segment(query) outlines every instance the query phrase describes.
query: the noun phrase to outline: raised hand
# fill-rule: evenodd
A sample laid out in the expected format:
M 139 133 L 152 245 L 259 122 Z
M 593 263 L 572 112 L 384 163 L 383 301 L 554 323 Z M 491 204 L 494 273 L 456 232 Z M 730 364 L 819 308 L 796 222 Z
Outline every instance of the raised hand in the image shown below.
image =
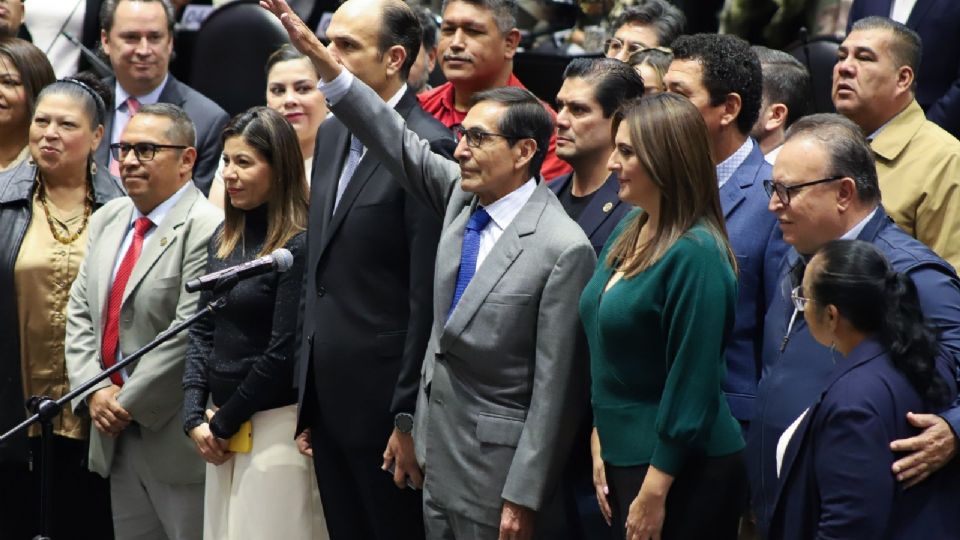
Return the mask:
M 260 5 L 275 15 L 280 21 L 287 32 L 293 46 L 303 54 L 310 58 L 322 80 L 329 82 L 338 76 L 342 68 L 314 33 L 299 17 L 290 7 L 285 0 L 261 0 Z

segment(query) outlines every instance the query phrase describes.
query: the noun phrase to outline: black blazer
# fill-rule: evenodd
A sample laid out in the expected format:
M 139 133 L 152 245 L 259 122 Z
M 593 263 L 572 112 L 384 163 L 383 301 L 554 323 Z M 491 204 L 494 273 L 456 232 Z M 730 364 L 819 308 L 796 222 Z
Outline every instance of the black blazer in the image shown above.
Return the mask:
M 587 206 L 582 212 L 577 221 L 588 237 L 597 255 L 602 251 L 608 237 L 626 213 L 632 209 L 632 205 L 622 202 L 618 197 L 619 185 L 616 173 L 611 173 Z M 548 185 L 553 192 L 558 195 L 568 186 L 572 179 L 572 172 L 553 179 Z
M 180 81 L 170 74 L 166 84 L 159 97 L 158 102 L 176 105 L 184 109 L 195 125 L 198 157 L 193 170 L 193 182 L 207 196 L 222 155 L 222 146 L 221 137 L 223 129 L 229 121 L 227 113 L 214 102 Z M 104 137 L 95 153 L 95 160 L 103 166 L 109 165 L 109 147 L 111 140 L 115 110 L 111 107 L 106 116 Z M 104 79 L 104 82 L 112 91 L 115 87 L 115 77 Z
M 329 431 L 348 447 L 384 446 L 393 428 L 393 414 L 415 410 L 421 367 L 432 324 L 433 269 L 441 225 L 439 218 L 410 197 L 386 168 L 368 152 L 362 157 L 335 213 L 333 209 L 339 177 L 348 154 L 350 134 L 339 120 L 332 116 L 322 123 L 315 146 L 308 234 L 308 250 L 303 301 L 302 352 L 298 377 L 301 430 L 321 419 Z M 420 108 L 414 95 L 408 91 L 395 107 L 411 129 L 430 141 L 435 151 L 451 157 L 455 146 L 449 130 Z
M 917 78 L 916 99 L 925 111 L 929 120 L 939 125 L 956 137 L 960 137 L 960 32 L 960 3 L 955 0 L 917 0 L 905 25 L 920 34 L 922 42 L 922 56 Z M 850 25 L 860 19 L 874 15 L 889 17 L 893 0 L 854 0 L 848 20 Z

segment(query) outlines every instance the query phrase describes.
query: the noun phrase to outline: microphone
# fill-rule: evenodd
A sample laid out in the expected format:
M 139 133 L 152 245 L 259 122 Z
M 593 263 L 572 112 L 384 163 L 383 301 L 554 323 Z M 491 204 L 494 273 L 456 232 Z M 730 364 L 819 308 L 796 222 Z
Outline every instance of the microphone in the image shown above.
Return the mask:
M 77 38 L 70 33 L 62 30 L 60 34 L 64 36 L 67 40 L 80 49 L 81 54 L 86 58 L 96 72 L 102 77 L 112 77 L 114 73 L 110 65 L 103 61 L 97 54 L 87 47 L 82 44 Z
M 269 255 L 202 276 L 186 283 L 185 290 L 190 293 L 211 289 L 216 289 L 218 285 L 228 280 L 238 281 L 268 273 L 275 270 L 280 274 L 290 269 L 293 263 L 293 256 L 289 250 L 281 248 L 274 251 Z

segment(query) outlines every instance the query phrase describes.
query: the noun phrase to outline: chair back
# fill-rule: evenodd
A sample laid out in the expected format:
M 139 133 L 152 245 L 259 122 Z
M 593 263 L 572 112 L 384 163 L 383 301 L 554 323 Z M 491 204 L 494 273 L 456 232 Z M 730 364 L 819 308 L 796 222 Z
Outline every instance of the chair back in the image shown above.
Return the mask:
M 813 109 L 811 113 L 831 113 L 836 111 L 832 101 L 832 83 L 833 69 L 836 62 L 840 39 L 831 35 L 815 37 L 787 48 L 786 52 L 792 55 L 808 68 L 811 78 L 812 94 L 810 102 Z

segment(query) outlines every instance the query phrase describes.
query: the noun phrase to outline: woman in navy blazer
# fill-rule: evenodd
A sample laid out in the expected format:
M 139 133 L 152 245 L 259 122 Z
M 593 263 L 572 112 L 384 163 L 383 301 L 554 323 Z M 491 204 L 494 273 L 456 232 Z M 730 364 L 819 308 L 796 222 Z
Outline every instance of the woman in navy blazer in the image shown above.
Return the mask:
M 923 319 L 914 283 L 904 274 L 893 272 L 883 255 L 871 244 L 860 241 L 838 240 L 825 245 L 807 266 L 802 286 L 792 294 L 798 310 L 802 311 L 815 340 L 836 349 L 836 366 L 820 398 L 784 434 L 777 449 L 780 482 L 770 532 L 771 539 L 881 539 L 960 538 L 960 524 L 955 511 L 960 489 L 956 463 L 932 475 L 929 480 L 907 489 L 900 488 L 890 469 L 896 457 L 888 445 L 893 440 L 914 436 L 918 431 L 907 423 L 907 414 L 940 411 L 957 393 L 937 370 L 939 365 L 949 374 L 949 363 L 940 361 L 936 330 Z

